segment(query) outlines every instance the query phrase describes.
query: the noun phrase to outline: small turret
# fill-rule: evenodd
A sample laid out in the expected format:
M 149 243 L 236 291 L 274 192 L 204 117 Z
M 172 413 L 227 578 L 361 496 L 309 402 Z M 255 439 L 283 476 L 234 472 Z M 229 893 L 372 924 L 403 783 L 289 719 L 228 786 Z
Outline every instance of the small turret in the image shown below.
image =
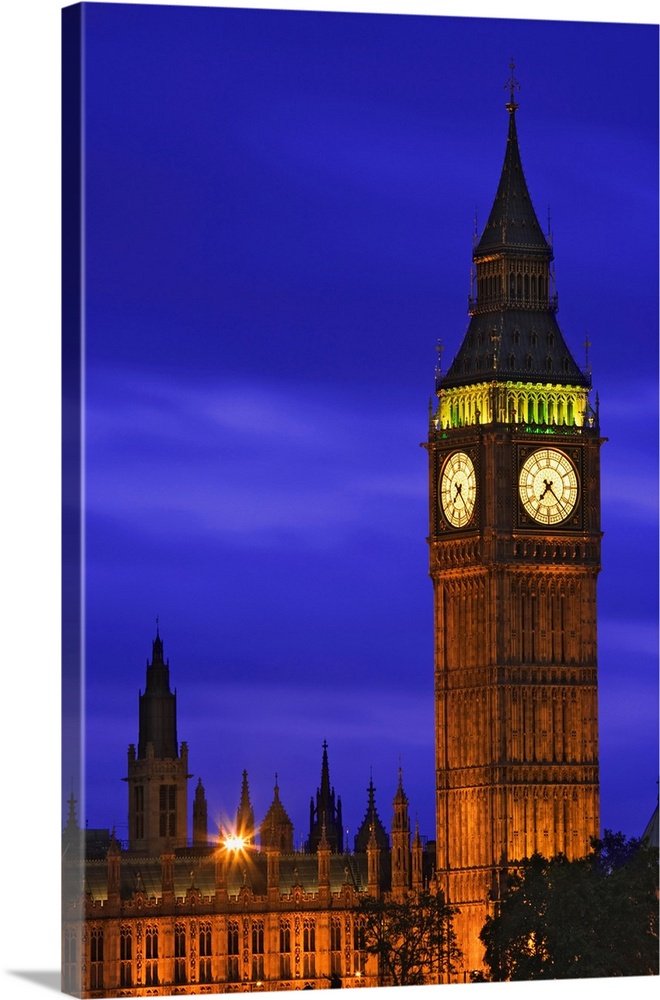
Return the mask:
M 374 826 L 371 826 L 370 835 L 367 845 L 368 887 L 368 894 L 374 898 L 380 898 L 381 890 L 380 855 L 381 853 Z
M 200 777 L 197 785 L 193 802 L 193 846 L 205 846 L 208 841 L 208 808 L 204 788 Z
M 269 849 L 276 849 L 283 854 L 293 853 L 293 825 L 280 800 L 277 773 L 275 777 L 274 796 L 273 801 L 260 826 L 260 843 L 262 850 Z
M 418 893 L 422 891 L 423 885 L 423 846 L 419 831 L 419 826 L 417 821 L 416 821 L 412 847 L 412 887 L 413 891 Z
M 112 907 L 118 907 L 120 903 L 121 881 L 121 850 L 120 845 L 116 838 L 116 833 L 113 827 L 111 834 L 111 838 L 106 860 L 108 873 L 107 877 L 108 905 Z
M 317 849 L 318 869 L 318 879 L 319 891 L 327 896 L 330 885 L 330 859 L 331 851 L 329 842 L 326 835 L 326 831 L 325 822 L 322 822 L 321 837 L 319 841 Z
M 254 812 L 250 801 L 247 770 L 243 770 L 242 784 L 240 804 L 237 811 L 236 824 L 236 834 L 247 843 L 253 843 L 255 835 L 255 823 Z
M 368 790 L 368 800 L 366 814 L 359 828 L 354 840 L 354 849 L 356 853 L 366 853 L 371 835 L 375 836 L 380 852 L 389 852 L 389 838 L 377 811 L 375 800 L 375 789 L 371 775 Z
M 392 843 L 392 891 L 395 898 L 404 896 L 410 886 L 410 827 L 408 809 L 408 801 L 403 788 L 402 779 L 402 771 L 399 767 L 399 777 L 397 791 L 393 800 Z

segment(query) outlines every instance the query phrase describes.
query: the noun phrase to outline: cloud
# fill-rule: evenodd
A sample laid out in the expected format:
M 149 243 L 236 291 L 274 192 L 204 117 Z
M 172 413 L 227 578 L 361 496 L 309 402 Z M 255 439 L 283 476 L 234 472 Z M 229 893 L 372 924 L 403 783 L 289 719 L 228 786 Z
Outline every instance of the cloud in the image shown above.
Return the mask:
M 358 682 L 353 683 L 349 698 L 344 687 L 331 684 L 321 688 L 307 678 L 304 684 L 298 683 L 271 685 L 260 681 L 257 692 L 253 682 L 222 684 L 196 682 L 185 691 L 187 704 L 204 706 L 203 711 L 193 712 L 197 738 L 203 738 L 205 728 L 211 736 L 216 733 L 219 719 L 226 737 L 241 739 L 251 729 L 263 739 L 287 743 L 295 730 L 295 740 L 303 743 L 308 739 L 319 739 L 319 704 L 323 706 L 323 724 L 335 739 L 365 742 L 384 741 L 409 746 L 425 746 L 432 742 L 433 722 L 433 700 L 431 691 L 409 692 L 392 690 L 391 684 L 386 690 L 373 690 L 373 685 L 361 688 Z M 234 711 L 233 706 L 250 704 L 250 719 Z M 394 731 L 392 725 L 392 718 L 398 719 Z
M 233 383 L 194 383 L 104 371 L 93 376 L 86 417 L 87 466 L 86 497 L 89 513 L 109 515 L 151 533 L 223 537 L 249 544 L 269 531 L 308 541 L 364 523 L 378 506 L 381 529 L 398 505 L 425 500 L 425 472 L 418 450 L 419 424 L 414 414 L 392 411 L 374 413 L 370 405 L 312 392 L 309 388 L 279 387 L 257 392 L 254 387 Z

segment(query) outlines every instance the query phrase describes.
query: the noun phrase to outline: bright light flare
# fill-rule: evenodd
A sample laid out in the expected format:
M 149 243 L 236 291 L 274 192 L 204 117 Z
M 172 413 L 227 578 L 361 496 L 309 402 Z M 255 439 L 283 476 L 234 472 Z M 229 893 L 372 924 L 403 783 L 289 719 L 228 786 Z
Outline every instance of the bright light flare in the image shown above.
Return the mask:
M 224 846 L 226 850 L 237 852 L 244 850 L 246 846 L 247 842 L 244 838 L 237 834 L 231 834 L 224 838 Z

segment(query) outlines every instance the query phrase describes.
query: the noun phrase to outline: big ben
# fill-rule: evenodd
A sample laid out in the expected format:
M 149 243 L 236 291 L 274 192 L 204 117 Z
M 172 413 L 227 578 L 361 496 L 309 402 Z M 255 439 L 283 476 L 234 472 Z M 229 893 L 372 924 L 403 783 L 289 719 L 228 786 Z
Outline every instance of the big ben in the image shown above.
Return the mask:
M 597 408 L 590 402 L 591 376 L 575 362 L 557 322 L 551 244 L 539 225 L 524 177 L 517 134 L 513 64 L 507 105 L 508 133 L 503 168 L 490 216 L 473 249 L 473 280 L 467 332 L 451 365 L 436 378 L 437 407 L 432 408 L 429 433 L 430 571 L 434 592 L 437 869 L 440 888 L 458 912 L 454 926 L 463 955 L 463 979 L 482 966 L 483 951 L 479 937 L 486 915 L 495 908 L 508 865 L 537 851 L 548 858 L 562 852 L 570 859 L 586 855 L 599 829 L 596 590 L 600 563 L 600 434 Z

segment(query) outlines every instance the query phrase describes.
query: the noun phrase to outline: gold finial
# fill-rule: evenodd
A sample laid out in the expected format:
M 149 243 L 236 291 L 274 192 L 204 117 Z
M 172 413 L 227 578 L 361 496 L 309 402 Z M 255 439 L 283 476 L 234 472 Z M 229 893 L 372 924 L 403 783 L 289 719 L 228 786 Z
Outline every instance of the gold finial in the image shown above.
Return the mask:
M 505 85 L 505 89 L 509 89 L 510 95 L 510 100 L 506 107 L 511 113 L 518 109 L 519 105 L 515 103 L 514 96 L 514 92 L 516 89 L 520 90 L 520 86 L 514 75 L 515 64 L 512 57 L 510 64 L 511 75 L 510 78 Z

